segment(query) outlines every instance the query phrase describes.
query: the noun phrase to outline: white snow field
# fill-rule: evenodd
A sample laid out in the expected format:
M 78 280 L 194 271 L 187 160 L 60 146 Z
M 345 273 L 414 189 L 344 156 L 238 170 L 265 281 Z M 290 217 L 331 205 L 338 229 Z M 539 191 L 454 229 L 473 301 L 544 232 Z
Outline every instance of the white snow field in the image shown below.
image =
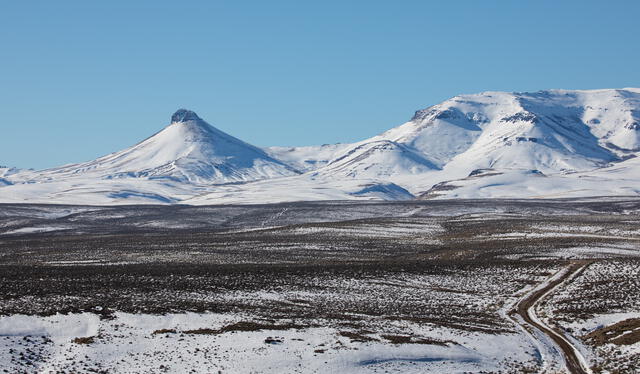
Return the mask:
M 0 202 L 65 203 L 107 205 L 113 204 L 166 203 L 205 204 L 228 203 L 264 203 L 290 201 L 359 199 L 396 200 L 416 198 L 491 198 L 504 197 L 537 198 L 621 195 L 638 195 L 640 185 L 640 88 L 574 91 L 550 90 L 531 93 L 486 92 L 472 95 L 460 95 L 415 113 L 411 121 L 358 143 L 299 147 L 255 147 L 212 127 L 191 111 L 180 109 L 171 117 L 171 124 L 158 133 L 130 148 L 87 162 L 38 171 L 0 168 Z
M 201 329 L 217 329 L 240 321 L 243 316 L 235 315 L 187 313 L 160 315 L 117 313 L 113 319 L 101 320 L 96 314 L 82 313 L 46 317 L 19 315 L 0 317 L 0 361 L 7 364 L 6 369 L 22 370 L 18 363 L 11 360 L 11 353 L 21 352 L 46 358 L 34 371 L 44 373 L 63 371 L 80 372 L 88 369 L 83 363 L 89 363 L 92 370 L 123 373 L 267 373 L 370 373 L 399 372 L 407 373 L 499 371 L 514 362 L 535 361 L 530 353 L 536 349 L 525 334 L 497 334 L 474 332 L 463 334 L 443 328 L 433 329 L 416 327 L 416 332 L 438 339 L 452 339 L 448 344 L 390 344 L 377 341 L 359 342 L 340 335 L 340 329 L 327 327 L 282 330 L 234 331 L 219 334 L 209 333 Z M 84 344 L 76 338 L 91 338 L 91 343 Z

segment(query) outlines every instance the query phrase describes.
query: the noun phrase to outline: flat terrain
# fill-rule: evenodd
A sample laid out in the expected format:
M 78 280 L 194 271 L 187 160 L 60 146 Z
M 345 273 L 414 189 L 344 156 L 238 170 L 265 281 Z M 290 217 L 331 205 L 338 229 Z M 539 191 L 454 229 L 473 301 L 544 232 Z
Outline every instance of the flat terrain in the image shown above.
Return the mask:
M 640 364 L 640 277 L 640 198 L 599 198 L 574 200 L 468 200 L 377 203 L 332 202 L 236 206 L 133 206 L 111 207 L 0 204 L 0 319 L 0 367 L 7 372 L 244 372 L 588 372 L 632 373 Z M 581 371 L 571 350 L 590 366 Z

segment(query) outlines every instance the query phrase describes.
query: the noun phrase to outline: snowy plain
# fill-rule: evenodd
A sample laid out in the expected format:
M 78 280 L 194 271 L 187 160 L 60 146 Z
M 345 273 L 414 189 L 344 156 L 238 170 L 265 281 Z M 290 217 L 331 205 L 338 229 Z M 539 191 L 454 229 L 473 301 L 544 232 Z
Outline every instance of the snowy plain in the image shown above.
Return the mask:
M 37 354 L 46 359 L 45 363 L 35 368 L 38 372 L 84 371 L 83 361 L 108 372 L 154 373 L 159 372 L 185 373 L 189 372 L 258 373 L 272 372 L 289 373 L 359 373 L 394 372 L 413 373 L 436 372 L 465 372 L 483 370 L 497 371 L 502 367 L 501 363 L 531 359 L 525 352 L 533 349 L 525 337 L 517 334 L 503 335 L 472 333 L 461 336 L 459 332 L 415 326 L 416 331 L 439 340 L 450 339 L 451 343 L 433 345 L 417 344 L 389 344 L 378 341 L 358 342 L 340 334 L 339 329 L 326 327 L 284 330 L 236 331 L 220 334 L 189 333 L 201 329 L 218 329 L 243 319 L 241 315 L 196 314 L 192 313 L 182 314 L 152 315 L 117 313 L 113 319 L 102 320 L 95 314 L 85 313 L 44 317 L 18 315 L 0 318 L 0 360 L 11 370 L 20 370 L 20 366 L 13 365 L 9 351 L 26 352 L 33 347 L 32 340 L 48 339 L 48 344 L 40 346 Z M 79 344 L 72 341 L 79 337 L 96 337 L 91 344 Z

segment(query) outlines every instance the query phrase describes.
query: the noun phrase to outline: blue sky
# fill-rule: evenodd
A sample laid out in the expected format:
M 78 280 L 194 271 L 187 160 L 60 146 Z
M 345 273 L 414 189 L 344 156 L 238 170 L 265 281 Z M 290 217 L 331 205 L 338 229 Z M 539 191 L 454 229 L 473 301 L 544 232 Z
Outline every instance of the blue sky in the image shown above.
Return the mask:
M 40 168 L 87 160 L 130 146 L 164 127 L 175 109 L 185 107 L 196 111 L 201 117 L 226 132 L 257 145 L 303 145 L 357 141 L 407 121 L 415 111 L 459 94 L 490 90 L 533 91 L 549 88 L 586 89 L 640 86 L 637 18 L 640 13 L 640 2 L 632 1 L 281 1 L 110 1 L 12 1 L 0 6 L 0 165 Z

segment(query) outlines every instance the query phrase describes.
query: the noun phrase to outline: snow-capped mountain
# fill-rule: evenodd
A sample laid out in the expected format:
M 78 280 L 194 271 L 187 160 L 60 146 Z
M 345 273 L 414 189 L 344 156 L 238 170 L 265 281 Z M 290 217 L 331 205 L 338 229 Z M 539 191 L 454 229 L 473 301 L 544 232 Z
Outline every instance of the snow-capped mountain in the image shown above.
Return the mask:
M 104 156 L 92 161 L 45 170 L 34 174 L 33 180 L 38 181 L 58 180 L 78 177 L 102 179 L 138 178 L 147 179 L 170 179 L 176 181 L 190 183 L 222 183 L 246 181 L 300 174 L 297 170 L 284 163 L 269 156 L 261 149 L 246 143 L 215 128 L 204 121 L 192 111 L 181 109 L 172 115 L 170 124 L 158 133 L 127 149 Z
M 162 202 L 195 204 L 246 203 L 305 200 L 441 198 L 454 197 L 550 197 L 619 194 L 638 194 L 640 190 L 640 163 L 635 159 L 640 153 L 640 88 L 576 91 L 552 90 L 529 93 L 488 92 L 471 95 L 461 95 L 416 112 L 409 122 L 357 143 L 299 147 L 271 147 L 260 149 L 222 132 L 209 125 L 191 111 L 179 110 L 172 117 L 171 124 L 158 133 L 130 148 L 87 162 L 40 171 L 16 171 L 0 170 L 0 202 L 51 202 L 113 204 Z
M 170 124 L 156 134 L 129 148 L 101 157 L 96 160 L 39 171 L 22 171 L 4 177 L 6 186 L 0 192 L 0 201 L 11 202 L 48 202 L 96 204 L 156 203 L 173 203 L 209 191 L 213 185 L 228 183 L 236 183 L 301 174 L 296 169 L 268 155 L 264 150 L 246 143 L 215 128 L 204 121 L 191 111 L 180 109 L 172 115 Z
M 575 171 L 586 170 L 604 166 L 640 150 L 640 90 L 634 89 L 619 90 L 568 91 L 556 90 L 533 93 L 515 93 L 489 92 L 473 95 L 458 96 L 439 104 L 417 112 L 411 121 L 371 139 L 387 139 L 410 147 L 420 152 L 440 168 L 469 165 L 471 169 L 488 168 L 512 168 L 537 169 L 545 172 Z

